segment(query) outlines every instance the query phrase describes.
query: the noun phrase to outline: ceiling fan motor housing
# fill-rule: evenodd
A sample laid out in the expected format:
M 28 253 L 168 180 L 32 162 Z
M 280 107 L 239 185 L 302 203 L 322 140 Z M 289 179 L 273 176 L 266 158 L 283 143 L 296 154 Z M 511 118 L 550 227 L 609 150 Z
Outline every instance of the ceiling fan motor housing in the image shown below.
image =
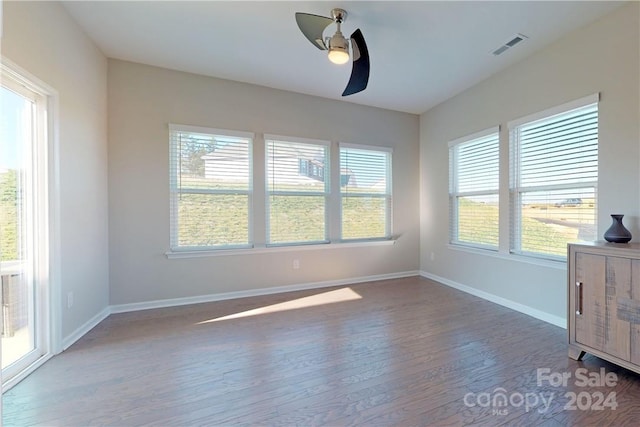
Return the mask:
M 328 46 L 330 50 L 341 50 L 348 54 L 349 45 L 347 40 L 339 30 L 328 40 Z
M 331 61 L 337 64 L 343 64 L 349 61 L 349 45 L 348 41 L 341 32 L 341 25 L 346 18 L 347 14 L 343 9 L 336 8 L 331 11 L 332 18 L 337 25 L 337 31 L 331 38 L 327 38 L 327 45 L 329 52 L 328 56 Z

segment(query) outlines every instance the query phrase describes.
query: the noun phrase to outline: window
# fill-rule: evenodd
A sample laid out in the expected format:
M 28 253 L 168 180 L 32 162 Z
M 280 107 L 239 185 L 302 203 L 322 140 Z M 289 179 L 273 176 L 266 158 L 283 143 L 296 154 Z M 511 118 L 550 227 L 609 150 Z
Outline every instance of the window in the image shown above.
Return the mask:
M 170 125 L 170 178 L 171 200 L 171 250 L 191 250 L 220 248 L 251 247 L 252 161 L 252 134 L 186 126 Z
M 449 143 L 450 177 L 449 181 L 450 227 L 450 243 L 476 246 L 494 250 L 498 250 L 499 226 L 499 137 L 498 128 L 493 128 L 467 137 L 456 140 Z
M 387 239 L 391 237 L 391 151 L 386 149 L 341 144 L 340 150 L 341 217 L 341 236 L 343 240 L 371 239 Z
M 329 148 L 327 142 L 292 140 L 287 138 L 265 135 L 267 170 L 266 176 L 267 190 L 267 244 L 287 244 L 324 243 L 328 242 L 327 217 L 327 207 L 329 192 L 329 181 L 326 177 L 329 163 Z
M 511 252 L 558 259 L 566 257 L 566 246 L 568 242 L 596 240 L 596 220 L 598 165 L 598 96 L 594 95 L 575 102 L 510 123 L 511 177 Z
M 361 146 L 295 137 L 268 135 L 258 139 L 260 145 L 253 147 L 254 134 L 250 133 L 171 124 L 169 128 L 170 140 L 170 250 L 166 255 L 170 258 L 204 256 L 221 250 L 321 244 L 346 241 L 387 240 L 391 238 L 392 199 L 391 186 L 391 149 Z M 333 145 L 337 150 L 331 154 Z
M 48 313 L 51 308 L 50 294 L 55 284 L 51 272 L 58 266 L 50 250 L 56 243 L 54 217 L 57 213 L 55 206 L 58 196 L 52 179 L 58 167 L 52 155 L 56 146 L 55 136 L 51 131 L 54 121 L 55 91 L 4 59 L 0 63 L 0 108 L 2 115 L 0 122 L 0 282 L 2 297 L 1 345 L 2 349 L 1 374 L 5 391 L 43 363 L 45 355 L 50 354 L 51 325 Z

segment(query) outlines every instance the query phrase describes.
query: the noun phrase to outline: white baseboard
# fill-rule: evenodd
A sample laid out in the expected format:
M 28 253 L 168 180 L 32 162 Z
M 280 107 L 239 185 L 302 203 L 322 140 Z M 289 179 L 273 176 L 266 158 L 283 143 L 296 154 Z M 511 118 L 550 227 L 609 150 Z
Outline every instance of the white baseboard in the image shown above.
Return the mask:
M 145 302 L 113 305 L 109 308 L 111 313 L 120 313 L 143 310 L 178 306 L 242 298 L 297 291 L 347 285 L 366 282 L 401 278 L 414 276 L 418 276 L 420 272 L 416 270 L 403 272 L 334 280 L 291 285 L 258 289 L 212 294 L 190 297 L 159 300 Z
M 12 388 L 33 372 L 47 361 L 53 357 L 53 353 L 47 353 L 38 359 L 30 365 L 22 370 L 17 374 L 7 380 L 2 380 L 1 392 L 4 393 Z
M 63 351 L 67 349 L 87 333 L 110 315 L 111 313 L 110 307 L 103 308 L 104 309 L 78 328 L 72 333 L 68 336 L 63 339 Z
M 425 271 L 420 271 L 421 276 L 470 294 L 486 300 L 511 309 L 522 313 L 562 328 L 566 329 L 567 325 L 566 319 L 558 316 L 553 315 L 517 302 L 483 291 L 477 289 L 436 275 Z
M 120 313 L 201 303 L 297 291 L 339 286 L 374 281 L 394 279 L 420 275 L 421 276 L 503 306 L 533 317 L 559 327 L 566 328 L 566 319 L 533 308 L 477 289 L 425 271 L 415 271 L 393 273 L 308 283 L 240 291 L 211 294 L 199 296 L 150 301 L 146 302 L 113 305 L 107 307 L 69 335 L 63 339 L 63 351 L 68 348 L 112 313 Z

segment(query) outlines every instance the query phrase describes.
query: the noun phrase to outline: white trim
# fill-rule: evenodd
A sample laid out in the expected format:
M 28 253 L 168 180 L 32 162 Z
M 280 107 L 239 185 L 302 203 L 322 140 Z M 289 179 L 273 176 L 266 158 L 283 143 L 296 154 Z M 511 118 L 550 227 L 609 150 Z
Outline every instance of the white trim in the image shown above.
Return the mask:
M 312 145 L 320 145 L 328 147 L 331 145 L 331 141 L 315 139 L 298 137 L 285 136 L 281 135 L 267 134 L 263 134 L 263 139 L 265 142 L 270 141 L 279 142 L 294 143 L 298 143 Z M 265 154 L 265 158 L 267 157 Z
M 500 126 L 499 125 L 480 131 L 476 132 L 470 135 L 465 136 L 452 140 L 448 142 L 448 147 L 451 148 L 457 145 L 467 142 L 472 142 L 473 140 L 483 138 L 493 134 L 499 134 L 500 130 Z
M 273 191 L 268 191 L 269 196 L 321 196 L 328 197 L 328 193 L 323 191 L 323 192 L 317 191 L 319 192 L 305 191 L 298 191 L 278 190 Z
M 34 75 L 7 58 L 3 56 L 0 59 L 0 67 L 4 73 L 10 74 L 13 79 L 17 81 L 22 85 L 23 85 L 31 91 L 47 95 L 57 95 L 58 93 L 55 89 Z
M 470 242 L 455 240 L 448 242 L 449 249 L 459 249 L 463 251 L 467 251 L 472 253 L 483 254 L 497 254 L 499 250 L 498 246 L 489 245 Z
M 185 125 L 169 123 L 168 126 L 170 132 L 188 132 L 221 137 L 232 137 L 245 138 L 253 140 L 255 137 L 255 133 L 246 131 L 228 130 L 212 128 L 197 126 Z
M 591 95 L 578 99 L 535 113 L 507 122 L 508 129 L 512 129 L 516 127 L 542 119 L 548 118 L 559 114 L 564 113 L 593 104 L 598 103 L 600 99 L 600 93 L 596 93 Z
M 482 196 L 499 195 L 499 193 L 497 189 L 491 189 L 489 190 L 480 190 L 465 192 L 452 192 L 451 191 L 450 196 L 456 197 L 461 196 L 467 197 Z
M 566 318 L 560 317 L 502 297 L 453 281 L 425 271 L 420 271 L 420 276 L 475 296 L 527 315 L 559 327 L 567 329 L 567 322 Z
M 63 350 L 67 349 L 100 323 L 109 316 L 112 312 L 110 307 L 106 307 L 100 312 L 94 316 L 74 331 L 63 340 Z
M 378 151 L 382 152 L 393 153 L 393 148 L 389 147 L 370 145 L 353 144 L 349 143 L 339 142 L 338 145 L 339 149 L 342 148 L 347 148 L 359 150 L 374 151 Z
M 566 271 L 566 259 L 561 259 L 557 260 L 528 255 L 523 255 L 511 253 L 504 253 L 497 250 L 491 250 L 478 247 L 474 247 L 469 245 L 461 245 L 453 243 L 450 243 L 446 246 L 450 249 L 480 255 L 484 255 L 506 260 L 508 261 L 521 262 L 544 267 L 552 268 Z
M 597 179 L 593 181 L 586 181 L 577 183 L 569 184 L 564 183 L 560 184 L 543 185 L 531 186 L 524 186 L 514 187 L 510 189 L 515 191 L 519 190 L 524 193 L 533 192 L 551 191 L 564 190 L 571 190 L 582 189 L 597 188 Z
M 46 290 L 39 296 L 45 299 L 47 307 L 41 310 L 44 315 L 45 324 L 39 327 L 46 329 L 46 335 L 39 331 L 39 335 L 45 335 L 43 345 L 44 354 L 21 372 L 5 382 L 4 378 L 0 378 L 3 392 L 12 387 L 56 354 L 62 352 L 62 330 L 61 323 L 62 311 L 61 296 L 62 290 L 60 248 L 61 244 L 60 219 L 60 193 L 59 116 L 60 112 L 59 103 L 59 92 L 44 81 L 4 56 L 0 56 L 0 73 L 10 74 L 11 78 L 33 91 L 43 96 L 46 105 L 45 154 L 45 185 L 47 209 L 45 221 L 47 231 L 46 241 L 48 256 L 46 261 L 48 273 Z
M 48 143 L 49 155 L 48 161 L 49 237 L 49 297 L 51 302 L 49 314 L 50 322 L 50 352 L 57 354 L 62 351 L 62 289 L 61 266 L 61 216 L 60 197 L 61 191 L 60 176 L 59 111 L 59 93 L 53 89 L 49 92 L 48 101 Z
M 169 251 L 165 253 L 166 257 L 170 259 L 179 258 L 193 258 L 223 256 L 248 255 L 283 252 L 334 249 L 341 249 L 357 247 L 382 246 L 394 245 L 398 241 L 392 238 L 387 240 L 373 240 L 339 243 L 341 242 L 316 244 L 291 244 L 284 246 L 278 246 L 258 247 L 242 249 L 195 250 L 191 251 Z
M 349 285 L 366 282 L 394 279 L 417 276 L 420 275 L 418 271 L 401 272 L 359 277 L 291 285 L 267 288 L 212 294 L 199 296 L 178 298 L 116 305 L 111 306 L 111 313 L 118 313 L 170 307 L 226 300 L 290 292 L 295 291 L 306 290 Z
M 17 374 L 5 381 L 3 377 L 2 382 L 2 393 L 6 392 L 16 385 L 46 362 L 53 357 L 53 353 L 48 352 L 23 369 Z

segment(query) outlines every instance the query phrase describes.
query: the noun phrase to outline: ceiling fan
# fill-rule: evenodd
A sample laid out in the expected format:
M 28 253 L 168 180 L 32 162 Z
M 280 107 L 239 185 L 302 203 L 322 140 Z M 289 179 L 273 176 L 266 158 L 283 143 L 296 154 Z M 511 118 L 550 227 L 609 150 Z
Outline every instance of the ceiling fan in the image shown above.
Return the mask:
M 369 77 L 370 63 L 368 49 L 361 31 L 357 29 L 352 33 L 350 39 L 346 39 L 341 31 L 341 24 L 346 20 L 347 12 L 342 9 L 336 8 L 331 11 L 332 18 L 299 12 L 295 14 L 297 23 L 301 31 L 310 42 L 320 50 L 328 50 L 328 59 L 335 64 L 343 64 L 349 61 L 349 40 L 351 44 L 352 70 L 351 76 L 342 96 L 348 96 L 363 91 L 367 86 Z M 323 38 L 323 32 L 332 23 L 337 24 L 337 30 L 332 37 Z

